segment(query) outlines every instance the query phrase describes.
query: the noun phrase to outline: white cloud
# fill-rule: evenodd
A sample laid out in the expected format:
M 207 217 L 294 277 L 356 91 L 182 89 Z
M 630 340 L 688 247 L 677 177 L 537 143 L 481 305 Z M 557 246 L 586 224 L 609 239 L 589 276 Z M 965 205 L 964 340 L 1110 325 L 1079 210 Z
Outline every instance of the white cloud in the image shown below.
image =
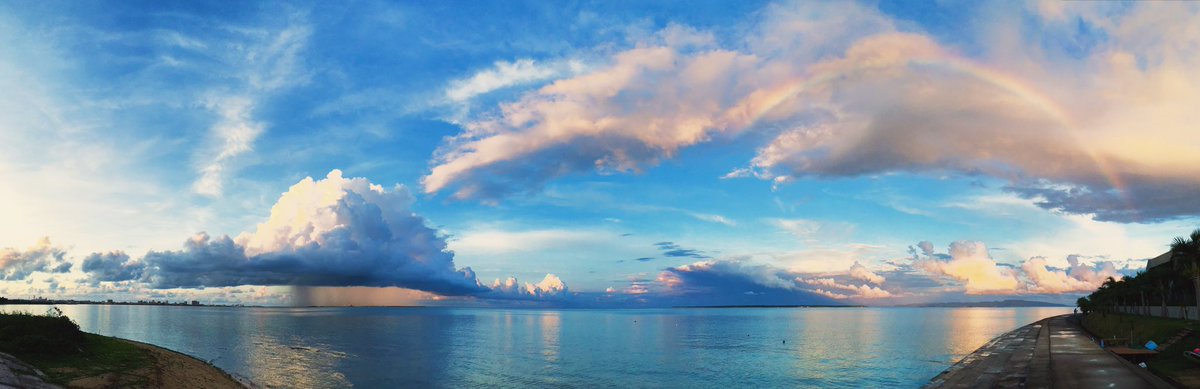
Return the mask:
M 582 64 L 576 61 L 560 61 L 541 63 L 532 59 L 519 59 L 512 62 L 500 61 L 495 62 L 491 68 L 479 71 L 468 77 L 451 81 L 445 92 L 446 97 L 451 101 L 461 103 L 483 94 L 509 87 L 547 80 L 582 71 Z
M 715 214 L 691 213 L 692 216 L 698 220 L 730 226 L 736 226 L 737 223 L 723 216 Z
M 208 196 L 220 196 L 223 190 L 223 180 L 227 169 L 232 159 L 239 155 L 252 151 L 253 143 L 264 130 L 264 125 L 252 119 L 253 102 L 249 98 L 239 97 L 232 97 L 210 102 L 210 108 L 217 112 L 220 118 L 211 130 L 215 139 L 218 144 L 217 148 L 218 152 L 199 170 L 200 176 L 195 182 L 193 188 L 196 193 Z
M 570 297 L 570 293 L 568 288 L 565 283 L 554 274 L 547 274 L 541 281 L 536 284 L 526 283 L 523 286 L 515 277 L 510 277 L 503 281 L 496 279 L 491 286 L 491 290 L 488 295 L 489 297 L 500 298 L 525 299 L 536 299 L 540 300 L 563 299 Z

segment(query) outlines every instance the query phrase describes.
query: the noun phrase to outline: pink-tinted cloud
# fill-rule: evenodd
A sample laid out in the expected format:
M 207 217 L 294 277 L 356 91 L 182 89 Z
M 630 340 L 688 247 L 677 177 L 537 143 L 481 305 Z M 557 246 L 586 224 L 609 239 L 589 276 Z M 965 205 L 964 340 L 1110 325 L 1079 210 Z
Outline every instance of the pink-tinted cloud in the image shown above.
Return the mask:
M 967 294 L 992 294 L 1015 293 L 1020 283 L 1015 272 L 1010 269 L 998 266 L 988 253 L 986 245 L 980 242 L 962 241 L 957 241 L 950 244 L 948 260 L 931 257 L 920 258 L 913 261 L 913 267 L 920 269 L 932 275 L 947 277 L 962 282 Z
M 24 280 L 35 272 L 64 273 L 70 270 L 72 264 L 65 259 L 66 252 L 64 248 L 53 245 L 48 237 L 43 237 L 35 245 L 23 250 L 8 248 L 0 249 L 0 280 L 11 281 Z
M 1033 257 L 1024 261 L 1018 266 L 1002 265 L 993 259 L 984 243 L 971 241 L 957 241 L 951 243 L 947 254 L 936 253 L 931 242 L 921 242 L 920 253 L 915 248 L 910 251 L 914 254 L 911 267 L 937 279 L 945 280 L 961 286 L 962 291 L 969 295 L 1053 294 L 1080 293 L 1094 290 L 1108 277 L 1120 277 L 1112 261 L 1096 261 L 1092 264 L 1084 263 L 1079 256 L 1072 255 L 1067 258 L 1070 267 L 1061 269 L 1050 266 L 1045 257 Z
M 1079 56 L 1023 48 L 1042 44 L 1031 37 L 1000 41 L 971 57 L 922 33 L 906 31 L 872 8 L 848 3 L 800 3 L 771 6 L 754 28 L 724 47 L 704 32 L 674 25 L 621 52 L 591 71 L 553 82 L 468 123 L 466 131 L 442 146 L 422 183 L 427 193 L 453 190 L 456 197 L 492 200 L 511 193 L 536 190 L 550 179 L 577 172 L 638 172 L 676 155 L 678 150 L 715 139 L 759 130 L 771 138 L 745 167 L 732 167 L 728 177 L 757 177 L 781 184 L 805 177 L 845 177 L 902 171 L 940 174 L 985 175 L 1007 183 L 1006 189 L 1035 201 L 1042 207 L 1117 221 L 1148 221 L 1200 214 L 1200 204 L 1178 194 L 1200 191 L 1200 141 L 1195 140 L 1193 107 L 1200 103 L 1200 54 L 1195 50 L 1200 34 L 1189 33 L 1200 20 L 1200 10 L 1185 4 L 1158 6 L 1139 4 L 1109 12 L 1094 11 L 1097 7 L 1036 7 L 1022 11 L 1042 18 L 1039 33 L 1073 35 L 1072 23 L 1082 22 L 1108 37 Z

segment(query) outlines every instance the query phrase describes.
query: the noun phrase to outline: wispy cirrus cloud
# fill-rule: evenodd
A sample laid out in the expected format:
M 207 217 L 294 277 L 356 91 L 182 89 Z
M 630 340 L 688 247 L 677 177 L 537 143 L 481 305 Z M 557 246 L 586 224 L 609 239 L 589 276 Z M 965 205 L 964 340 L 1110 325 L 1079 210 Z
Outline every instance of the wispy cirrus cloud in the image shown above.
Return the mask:
M 290 22 L 287 26 L 277 30 L 261 30 L 245 31 L 236 39 L 216 45 L 201 45 L 195 49 L 218 54 L 232 71 L 231 84 L 218 86 L 206 93 L 206 106 L 219 117 L 210 129 L 209 148 L 198 153 L 197 178 L 193 185 L 194 192 L 206 196 L 216 197 L 222 194 L 226 178 L 237 166 L 235 162 L 237 157 L 253 150 L 254 143 L 269 125 L 255 118 L 254 111 L 262 98 L 280 90 L 308 83 L 309 73 L 304 67 L 302 55 L 312 28 L 301 22 Z M 291 15 L 290 19 L 301 19 L 301 15 Z
M 446 98 L 453 102 L 463 103 L 477 96 L 489 93 L 500 89 L 553 79 L 581 72 L 585 66 L 580 61 L 540 61 L 526 58 L 512 61 L 496 61 L 492 67 L 479 71 L 467 77 L 451 81 L 445 91 Z

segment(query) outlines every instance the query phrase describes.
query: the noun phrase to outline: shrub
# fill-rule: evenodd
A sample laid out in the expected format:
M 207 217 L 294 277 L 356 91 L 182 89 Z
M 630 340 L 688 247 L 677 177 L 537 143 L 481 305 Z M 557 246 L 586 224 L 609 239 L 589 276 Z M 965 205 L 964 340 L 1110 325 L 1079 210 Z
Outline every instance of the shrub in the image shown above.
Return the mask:
M 81 350 L 84 340 L 84 335 L 78 325 L 65 316 L 61 316 L 61 311 L 57 311 L 57 315 L 38 316 L 26 313 L 0 313 L 0 351 L 21 355 L 53 355 L 75 353 Z

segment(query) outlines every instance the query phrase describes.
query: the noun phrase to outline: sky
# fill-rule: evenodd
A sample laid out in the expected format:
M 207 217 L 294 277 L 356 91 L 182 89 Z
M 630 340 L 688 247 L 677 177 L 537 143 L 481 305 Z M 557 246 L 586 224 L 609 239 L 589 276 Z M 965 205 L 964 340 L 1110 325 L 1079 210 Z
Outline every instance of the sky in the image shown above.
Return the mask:
M 1200 4 L 1185 2 L 719 2 L 715 1 L 611 2 L 72 2 L 0 3 L 0 295 L 11 297 L 196 300 L 222 304 L 633 307 L 696 305 L 856 304 L 883 305 L 1018 298 L 1069 303 L 1107 278 L 1133 274 L 1200 223 L 1200 116 Z

